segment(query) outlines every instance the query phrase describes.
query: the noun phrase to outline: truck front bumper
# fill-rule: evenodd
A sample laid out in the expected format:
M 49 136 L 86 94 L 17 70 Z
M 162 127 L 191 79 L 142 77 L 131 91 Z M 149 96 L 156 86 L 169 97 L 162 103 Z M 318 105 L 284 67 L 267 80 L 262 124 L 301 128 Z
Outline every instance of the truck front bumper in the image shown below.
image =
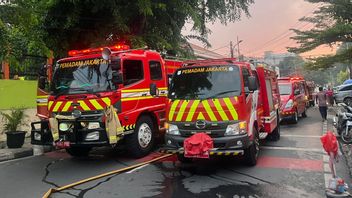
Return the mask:
M 233 136 L 220 137 L 216 137 L 212 138 L 214 146 L 214 148 L 209 151 L 210 156 L 211 155 L 234 155 L 243 154 L 245 148 L 246 149 L 247 148 L 253 143 L 249 138 L 247 134 L 243 135 Z M 188 137 L 177 136 L 173 135 L 165 134 L 165 140 L 166 146 L 161 149 L 160 151 L 164 153 L 176 153 L 183 154 L 184 152 L 184 140 Z
M 59 141 L 69 141 L 71 146 L 76 146 L 93 147 L 104 146 L 109 145 L 109 141 L 105 129 L 101 128 L 96 129 L 86 130 L 76 130 L 70 133 L 68 132 L 59 132 Z M 31 144 L 36 145 L 54 145 L 53 137 L 50 129 L 48 120 L 44 120 L 40 121 L 31 123 Z M 98 138 L 95 140 L 88 140 L 84 139 L 91 133 L 95 133 L 98 134 Z

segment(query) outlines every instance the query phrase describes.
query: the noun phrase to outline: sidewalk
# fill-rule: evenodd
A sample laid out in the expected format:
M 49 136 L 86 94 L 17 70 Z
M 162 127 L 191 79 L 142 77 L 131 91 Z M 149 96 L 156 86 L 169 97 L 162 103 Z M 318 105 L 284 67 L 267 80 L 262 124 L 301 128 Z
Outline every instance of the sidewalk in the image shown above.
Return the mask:
M 342 107 L 335 106 L 331 108 L 330 108 L 328 112 L 328 130 L 333 131 L 336 135 L 337 136 L 339 141 L 340 147 L 341 152 L 345 158 L 347 162 L 348 169 L 350 177 L 352 178 L 352 145 L 344 144 L 340 138 L 339 138 L 335 128 L 333 125 L 333 119 L 335 116 L 339 108 L 341 108 Z
M 27 137 L 23 146 L 21 147 L 23 148 L 11 149 L 7 148 L 6 143 L 7 142 L 0 142 L 0 162 L 3 161 L 11 160 L 24 157 L 33 156 L 34 152 L 33 146 L 30 143 L 30 139 L 31 138 Z M 51 147 L 44 147 L 44 152 L 48 152 L 53 150 L 52 149 Z

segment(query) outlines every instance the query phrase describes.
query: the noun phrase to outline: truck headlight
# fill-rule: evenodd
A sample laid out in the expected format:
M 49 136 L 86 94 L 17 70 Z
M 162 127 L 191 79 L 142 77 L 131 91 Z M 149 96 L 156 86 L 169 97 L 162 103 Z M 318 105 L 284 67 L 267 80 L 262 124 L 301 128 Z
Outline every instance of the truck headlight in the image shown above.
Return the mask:
M 99 133 L 97 130 L 96 132 L 92 132 L 87 134 L 85 140 L 88 141 L 94 141 L 99 140 Z
M 177 125 L 166 123 L 165 122 L 166 133 L 172 135 L 180 135 L 179 129 L 178 129 Z
M 293 107 L 293 103 L 294 104 L 292 99 L 291 99 L 286 103 L 285 108 L 286 109 L 288 109 Z
M 239 122 L 237 123 L 228 125 L 226 129 L 226 131 L 224 135 L 227 136 L 239 135 L 247 133 L 246 132 L 246 122 Z
M 88 127 L 86 128 L 91 129 L 95 129 L 100 128 L 100 126 L 99 122 L 89 122 L 88 125 Z
M 72 124 L 66 123 L 60 123 L 59 126 L 59 130 L 65 132 L 69 130 L 71 128 Z
M 37 132 L 35 132 L 34 135 L 34 140 L 39 141 L 41 141 L 41 134 Z

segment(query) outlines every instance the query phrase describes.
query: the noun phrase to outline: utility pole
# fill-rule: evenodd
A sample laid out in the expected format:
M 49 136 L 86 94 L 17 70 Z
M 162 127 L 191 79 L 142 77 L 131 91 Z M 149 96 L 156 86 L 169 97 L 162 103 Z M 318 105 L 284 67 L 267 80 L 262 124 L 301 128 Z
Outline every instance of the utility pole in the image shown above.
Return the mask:
M 237 37 L 237 42 L 238 48 L 237 46 L 238 56 L 238 60 L 240 60 L 240 42 L 243 42 L 241 41 L 243 40 L 239 41 L 238 35 Z
M 230 41 L 230 52 L 231 58 L 234 58 L 234 54 L 233 45 L 232 41 Z

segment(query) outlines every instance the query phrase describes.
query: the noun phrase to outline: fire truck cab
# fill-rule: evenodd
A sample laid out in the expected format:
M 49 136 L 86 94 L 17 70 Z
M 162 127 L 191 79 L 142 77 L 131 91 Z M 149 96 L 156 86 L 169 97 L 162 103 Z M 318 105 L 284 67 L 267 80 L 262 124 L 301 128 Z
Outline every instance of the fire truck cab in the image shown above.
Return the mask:
M 133 157 L 141 157 L 147 155 L 153 147 L 155 139 L 164 130 L 165 115 L 167 96 L 167 71 L 165 62 L 159 53 L 149 50 L 131 49 L 126 45 L 117 45 L 107 48 L 102 48 L 82 50 L 73 50 L 69 52 L 70 57 L 58 60 L 54 69 L 53 76 L 50 80 L 50 94 L 47 98 L 48 117 L 39 122 L 32 123 L 31 142 L 37 145 L 53 145 L 57 147 L 64 148 L 73 156 L 87 155 L 91 148 L 99 146 L 116 145 L 123 141 Z M 106 111 L 107 107 L 113 107 L 118 118 L 117 127 L 123 128 L 122 133 L 115 137 L 110 137 L 107 132 L 106 120 L 107 116 Z M 50 118 L 55 118 L 55 127 L 48 123 Z M 171 60 L 167 64 L 174 65 L 181 65 Z M 58 134 L 54 133 L 55 129 Z
M 307 86 L 305 80 L 301 77 L 279 77 L 279 83 L 281 103 L 282 104 L 281 109 L 281 118 L 284 120 L 288 120 L 296 124 L 298 121 L 299 114 L 303 117 L 307 117 L 307 107 L 309 103 L 308 99 L 309 95 Z
M 184 144 L 186 139 L 198 133 L 205 133 L 212 138 L 214 147 L 208 152 L 208 156 L 224 155 L 226 156 L 243 155 L 248 165 L 256 165 L 259 149 L 259 138 L 263 139 L 268 135 L 277 141 L 280 137 L 279 122 L 279 95 L 276 77 L 276 73 L 265 68 L 259 65 L 256 69 L 252 64 L 245 62 L 239 62 L 234 59 L 214 59 L 212 60 L 206 60 L 185 62 L 184 66 L 175 72 L 171 81 L 168 94 L 169 104 L 167 107 L 165 145 L 162 151 L 168 153 L 177 153 L 180 161 L 187 161 L 193 158 L 185 155 Z

